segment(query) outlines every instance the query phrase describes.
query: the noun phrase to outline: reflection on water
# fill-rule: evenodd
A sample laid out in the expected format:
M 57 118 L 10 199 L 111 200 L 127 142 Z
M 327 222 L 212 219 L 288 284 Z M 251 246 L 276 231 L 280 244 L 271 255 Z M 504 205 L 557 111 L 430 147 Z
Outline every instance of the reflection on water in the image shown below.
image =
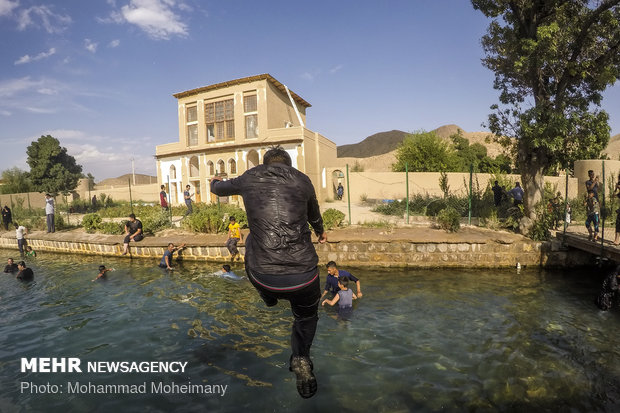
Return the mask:
M 105 259 L 105 264 L 116 268 L 105 281 L 92 282 L 102 259 L 44 254 L 29 264 L 35 271 L 35 282 L 25 286 L 9 276 L 0 277 L 0 411 L 65 411 L 68 403 L 73 411 L 237 411 L 244 408 L 254 411 L 338 411 L 491 411 L 540 410 L 611 411 L 620 406 L 620 311 L 601 312 L 592 304 L 603 274 L 580 272 L 501 271 L 352 269 L 363 283 L 364 297 L 355 303 L 351 321 L 337 320 L 335 308 L 321 308 L 319 326 L 312 351 L 319 385 L 317 396 L 309 400 L 299 399 L 288 364 L 291 317 L 286 302 L 267 309 L 247 280 L 233 281 L 212 276 L 218 265 L 188 262 L 170 274 L 156 267 L 157 262 Z M 21 382 L 62 384 L 71 381 L 116 384 L 162 382 L 217 384 L 230 386 L 225 396 L 196 394 L 60 395 L 20 393 Z M 187 361 L 189 367 L 184 373 L 124 374 L 20 373 L 20 357 L 79 357 L 86 361 Z

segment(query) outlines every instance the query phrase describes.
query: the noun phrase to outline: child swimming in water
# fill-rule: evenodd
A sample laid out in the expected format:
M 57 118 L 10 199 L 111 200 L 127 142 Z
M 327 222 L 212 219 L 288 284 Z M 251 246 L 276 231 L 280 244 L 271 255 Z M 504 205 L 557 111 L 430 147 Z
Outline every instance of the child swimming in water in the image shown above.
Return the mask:
M 32 248 L 31 246 L 27 246 L 26 249 L 25 256 L 28 257 L 36 257 L 36 253 Z
M 93 282 L 99 279 L 104 279 L 107 277 L 106 274 L 107 272 L 112 271 L 115 269 L 106 268 L 105 265 L 101 265 L 100 267 L 99 265 L 99 273 L 97 277 L 90 282 Z
M 322 302 L 321 304 L 323 307 L 326 303 L 333 307 L 337 302 L 339 306 L 338 314 L 341 318 L 346 319 L 350 318 L 352 311 L 352 300 L 357 299 L 356 295 L 352 290 L 348 288 L 349 279 L 346 277 L 338 277 L 338 286 L 340 290 L 337 293 L 331 300 L 327 299 Z

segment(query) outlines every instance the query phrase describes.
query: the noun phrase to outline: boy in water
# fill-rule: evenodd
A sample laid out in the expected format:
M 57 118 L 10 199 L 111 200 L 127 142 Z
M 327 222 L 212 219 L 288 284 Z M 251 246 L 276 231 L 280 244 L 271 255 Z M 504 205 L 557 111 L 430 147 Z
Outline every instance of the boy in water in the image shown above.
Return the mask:
M 338 279 L 338 284 L 339 290 L 335 296 L 331 300 L 327 299 L 322 302 L 323 307 L 326 303 L 333 307 L 337 302 L 339 306 L 338 314 L 341 318 L 346 319 L 350 318 L 352 311 L 352 300 L 357 299 L 356 295 L 353 291 L 348 288 L 349 279 L 345 276 L 339 276 Z
M 234 280 L 239 280 L 243 279 L 232 271 L 230 265 L 224 264 L 226 265 L 223 265 L 221 270 L 217 272 L 218 275 L 224 278 L 226 278 Z
M 106 268 L 105 265 L 100 265 L 99 268 L 99 273 L 97 277 L 90 282 L 93 282 L 100 279 L 105 279 L 107 278 L 106 273 L 110 271 L 113 271 L 113 269 Z
M 184 243 L 179 247 L 175 247 L 173 243 L 169 243 L 167 249 L 164 253 L 160 262 L 159 265 L 160 268 L 165 268 L 168 270 L 173 270 L 173 267 L 171 267 L 172 260 L 174 252 L 179 251 L 185 248 L 186 244 Z

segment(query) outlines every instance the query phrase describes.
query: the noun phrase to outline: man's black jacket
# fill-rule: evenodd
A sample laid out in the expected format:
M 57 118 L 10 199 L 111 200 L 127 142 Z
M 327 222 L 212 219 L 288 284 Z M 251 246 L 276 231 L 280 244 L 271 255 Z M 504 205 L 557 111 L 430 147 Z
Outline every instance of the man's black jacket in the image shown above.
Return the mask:
M 294 168 L 280 163 L 275 163 L 268 165 L 260 165 L 247 171 L 239 177 L 224 181 L 212 180 L 211 185 L 211 192 L 219 196 L 242 195 L 245 206 L 251 235 L 246 238 L 246 251 L 245 258 L 246 264 L 251 270 L 263 274 L 301 274 L 312 270 L 317 266 L 318 258 L 311 237 L 310 224 L 317 235 L 323 234 L 323 222 L 313 185 L 306 175 Z

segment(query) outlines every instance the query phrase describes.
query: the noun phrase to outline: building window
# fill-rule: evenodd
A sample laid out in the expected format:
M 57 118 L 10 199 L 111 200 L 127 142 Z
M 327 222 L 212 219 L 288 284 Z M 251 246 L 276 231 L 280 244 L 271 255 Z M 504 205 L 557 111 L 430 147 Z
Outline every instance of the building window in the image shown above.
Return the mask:
M 244 96 L 244 113 L 256 112 L 257 110 L 257 96 L 255 95 L 250 95 L 248 96 Z
M 197 125 L 195 124 L 193 125 L 188 125 L 187 129 L 188 141 L 188 146 L 194 146 L 198 145 L 198 132 Z
M 215 171 L 213 162 L 212 161 L 208 161 L 207 164 L 207 166 L 209 173 L 210 176 L 214 176 L 215 175 Z
M 187 117 L 186 121 L 187 123 L 196 122 L 197 120 L 197 107 L 195 106 L 190 106 L 192 107 L 187 107 L 187 111 L 186 115 Z
M 199 169 L 199 162 L 198 157 L 194 156 L 192 158 L 191 156 L 189 163 L 190 177 L 199 177 L 200 174 Z
M 234 130 L 234 100 L 231 99 L 221 101 L 208 103 L 205 104 L 205 118 L 207 134 L 207 142 L 225 141 L 234 140 L 235 131 Z
M 219 174 L 223 174 L 226 172 L 225 169 L 225 164 L 223 160 L 219 160 L 217 164 L 217 171 Z
M 197 116 L 197 108 L 194 104 L 194 106 L 186 106 L 186 116 L 187 138 L 187 146 L 194 146 L 198 145 L 198 139 Z
M 176 179 L 176 169 L 174 165 L 171 165 L 169 172 L 169 178 L 172 179 Z
M 237 173 L 236 166 L 236 162 L 235 160 L 231 158 L 228 162 L 229 166 L 229 173 L 231 174 L 235 174 Z
M 249 95 L 244 97 L 244 102 L 245 124 L 246 139 L 251 139 L 258 138 L 258 127 L 257 104 L 257 95 Z

